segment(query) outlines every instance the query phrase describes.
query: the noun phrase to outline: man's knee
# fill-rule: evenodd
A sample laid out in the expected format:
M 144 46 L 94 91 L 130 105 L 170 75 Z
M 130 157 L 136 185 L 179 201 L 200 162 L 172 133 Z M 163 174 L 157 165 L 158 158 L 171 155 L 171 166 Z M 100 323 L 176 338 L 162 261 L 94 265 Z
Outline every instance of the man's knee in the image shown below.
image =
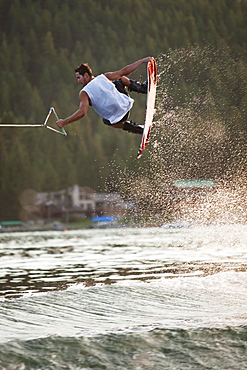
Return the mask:
M 123 77 L 122 75 L 121 80 L 123 84 L 123 85 L 128 86 L 129 86 L 131 81 L 128 77 L 124 76 Z
M 109 126 L 111 126 L 111 122 L 108 120 L 104 118 L 102 119 L 103 121 L 103 123 Z
M 119 92 L 124 94 L 128 96 L 128 94 L 125 88 L 126 85 L 123 82 L 121 78 L 117 80 L 114 80 L 113 82 L 116 88 Z

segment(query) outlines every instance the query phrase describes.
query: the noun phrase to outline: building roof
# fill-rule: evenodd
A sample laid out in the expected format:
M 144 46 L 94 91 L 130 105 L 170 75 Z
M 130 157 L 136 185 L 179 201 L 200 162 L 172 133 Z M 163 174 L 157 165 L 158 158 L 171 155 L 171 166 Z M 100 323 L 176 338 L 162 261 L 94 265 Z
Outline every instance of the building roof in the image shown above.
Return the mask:
M 196 180 L 175 180 L 173 181 L 173 185 L 177 188 L 184 188 L 182 189 L 189 188 L 197 188 L 214 187 L 215 185 L 215 183 L 213 179 L 198 179 Z

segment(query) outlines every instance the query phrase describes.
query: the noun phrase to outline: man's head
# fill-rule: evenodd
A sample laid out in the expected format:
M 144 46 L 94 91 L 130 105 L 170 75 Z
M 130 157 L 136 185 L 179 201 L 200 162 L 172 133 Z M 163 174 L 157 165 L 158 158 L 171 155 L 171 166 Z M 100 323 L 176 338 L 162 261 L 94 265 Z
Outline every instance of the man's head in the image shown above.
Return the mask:
M 92 70 L 87 63 L 86 63 L 79 65 L 75 70 L 76 76 L 78 83 L 79 83 L 84 86 L 91 80 L 93 76 L 92 75 Z
M 86 63 L 83 64 L 83 63 L 79 65 L 75 70 L 75 72 L 77 72 L 81 75 L 83 76 L 85 73 L 88 73 L 89 77 L 92 77 L 92 70 L 88 64 Z

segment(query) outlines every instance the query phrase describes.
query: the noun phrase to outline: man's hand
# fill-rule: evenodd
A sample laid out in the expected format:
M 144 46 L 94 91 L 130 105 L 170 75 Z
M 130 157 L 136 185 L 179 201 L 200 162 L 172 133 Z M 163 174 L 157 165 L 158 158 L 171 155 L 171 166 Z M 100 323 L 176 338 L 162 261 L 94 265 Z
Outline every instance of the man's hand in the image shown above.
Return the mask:
M 143 63 L 147 63 L 151 61 L 151 60 L 155 58 L 151 57 L 145 57 L 147 58 L 143 58 L 142 61 Z
M 56 123 L 60 129 L 61 128 L 63 127 L 68 123 L 66 119 L 61 119 L 57 121 L 56 122 Z
M 139 60 L 131 64 L 126 66 L 121 69 L 114 72 L 108 72 L 104 74 L 109 80 L 115 80 L 124 76 L 127 76 L 131 74 L 136 71 L 136 70 L 141 64 L 146 63 L 147 63 L 153 59 L 153 57 L 146 57 L 144 58 Z

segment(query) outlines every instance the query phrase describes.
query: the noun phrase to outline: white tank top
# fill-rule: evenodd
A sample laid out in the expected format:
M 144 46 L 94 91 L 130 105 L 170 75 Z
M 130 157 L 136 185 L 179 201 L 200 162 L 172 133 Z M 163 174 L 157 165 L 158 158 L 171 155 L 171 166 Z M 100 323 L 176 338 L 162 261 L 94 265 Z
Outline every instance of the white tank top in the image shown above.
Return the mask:
M 118 91 L 113 83 L 103 74 L 101 74 L 90 81 L 81 91 L 85 91 L 89 97 L 91 102 L 92 106 L 97 114 L 104 118 L 108 120 L 113 124 L 119 122 L 133 106 L 134 100 L 126 95 Z

